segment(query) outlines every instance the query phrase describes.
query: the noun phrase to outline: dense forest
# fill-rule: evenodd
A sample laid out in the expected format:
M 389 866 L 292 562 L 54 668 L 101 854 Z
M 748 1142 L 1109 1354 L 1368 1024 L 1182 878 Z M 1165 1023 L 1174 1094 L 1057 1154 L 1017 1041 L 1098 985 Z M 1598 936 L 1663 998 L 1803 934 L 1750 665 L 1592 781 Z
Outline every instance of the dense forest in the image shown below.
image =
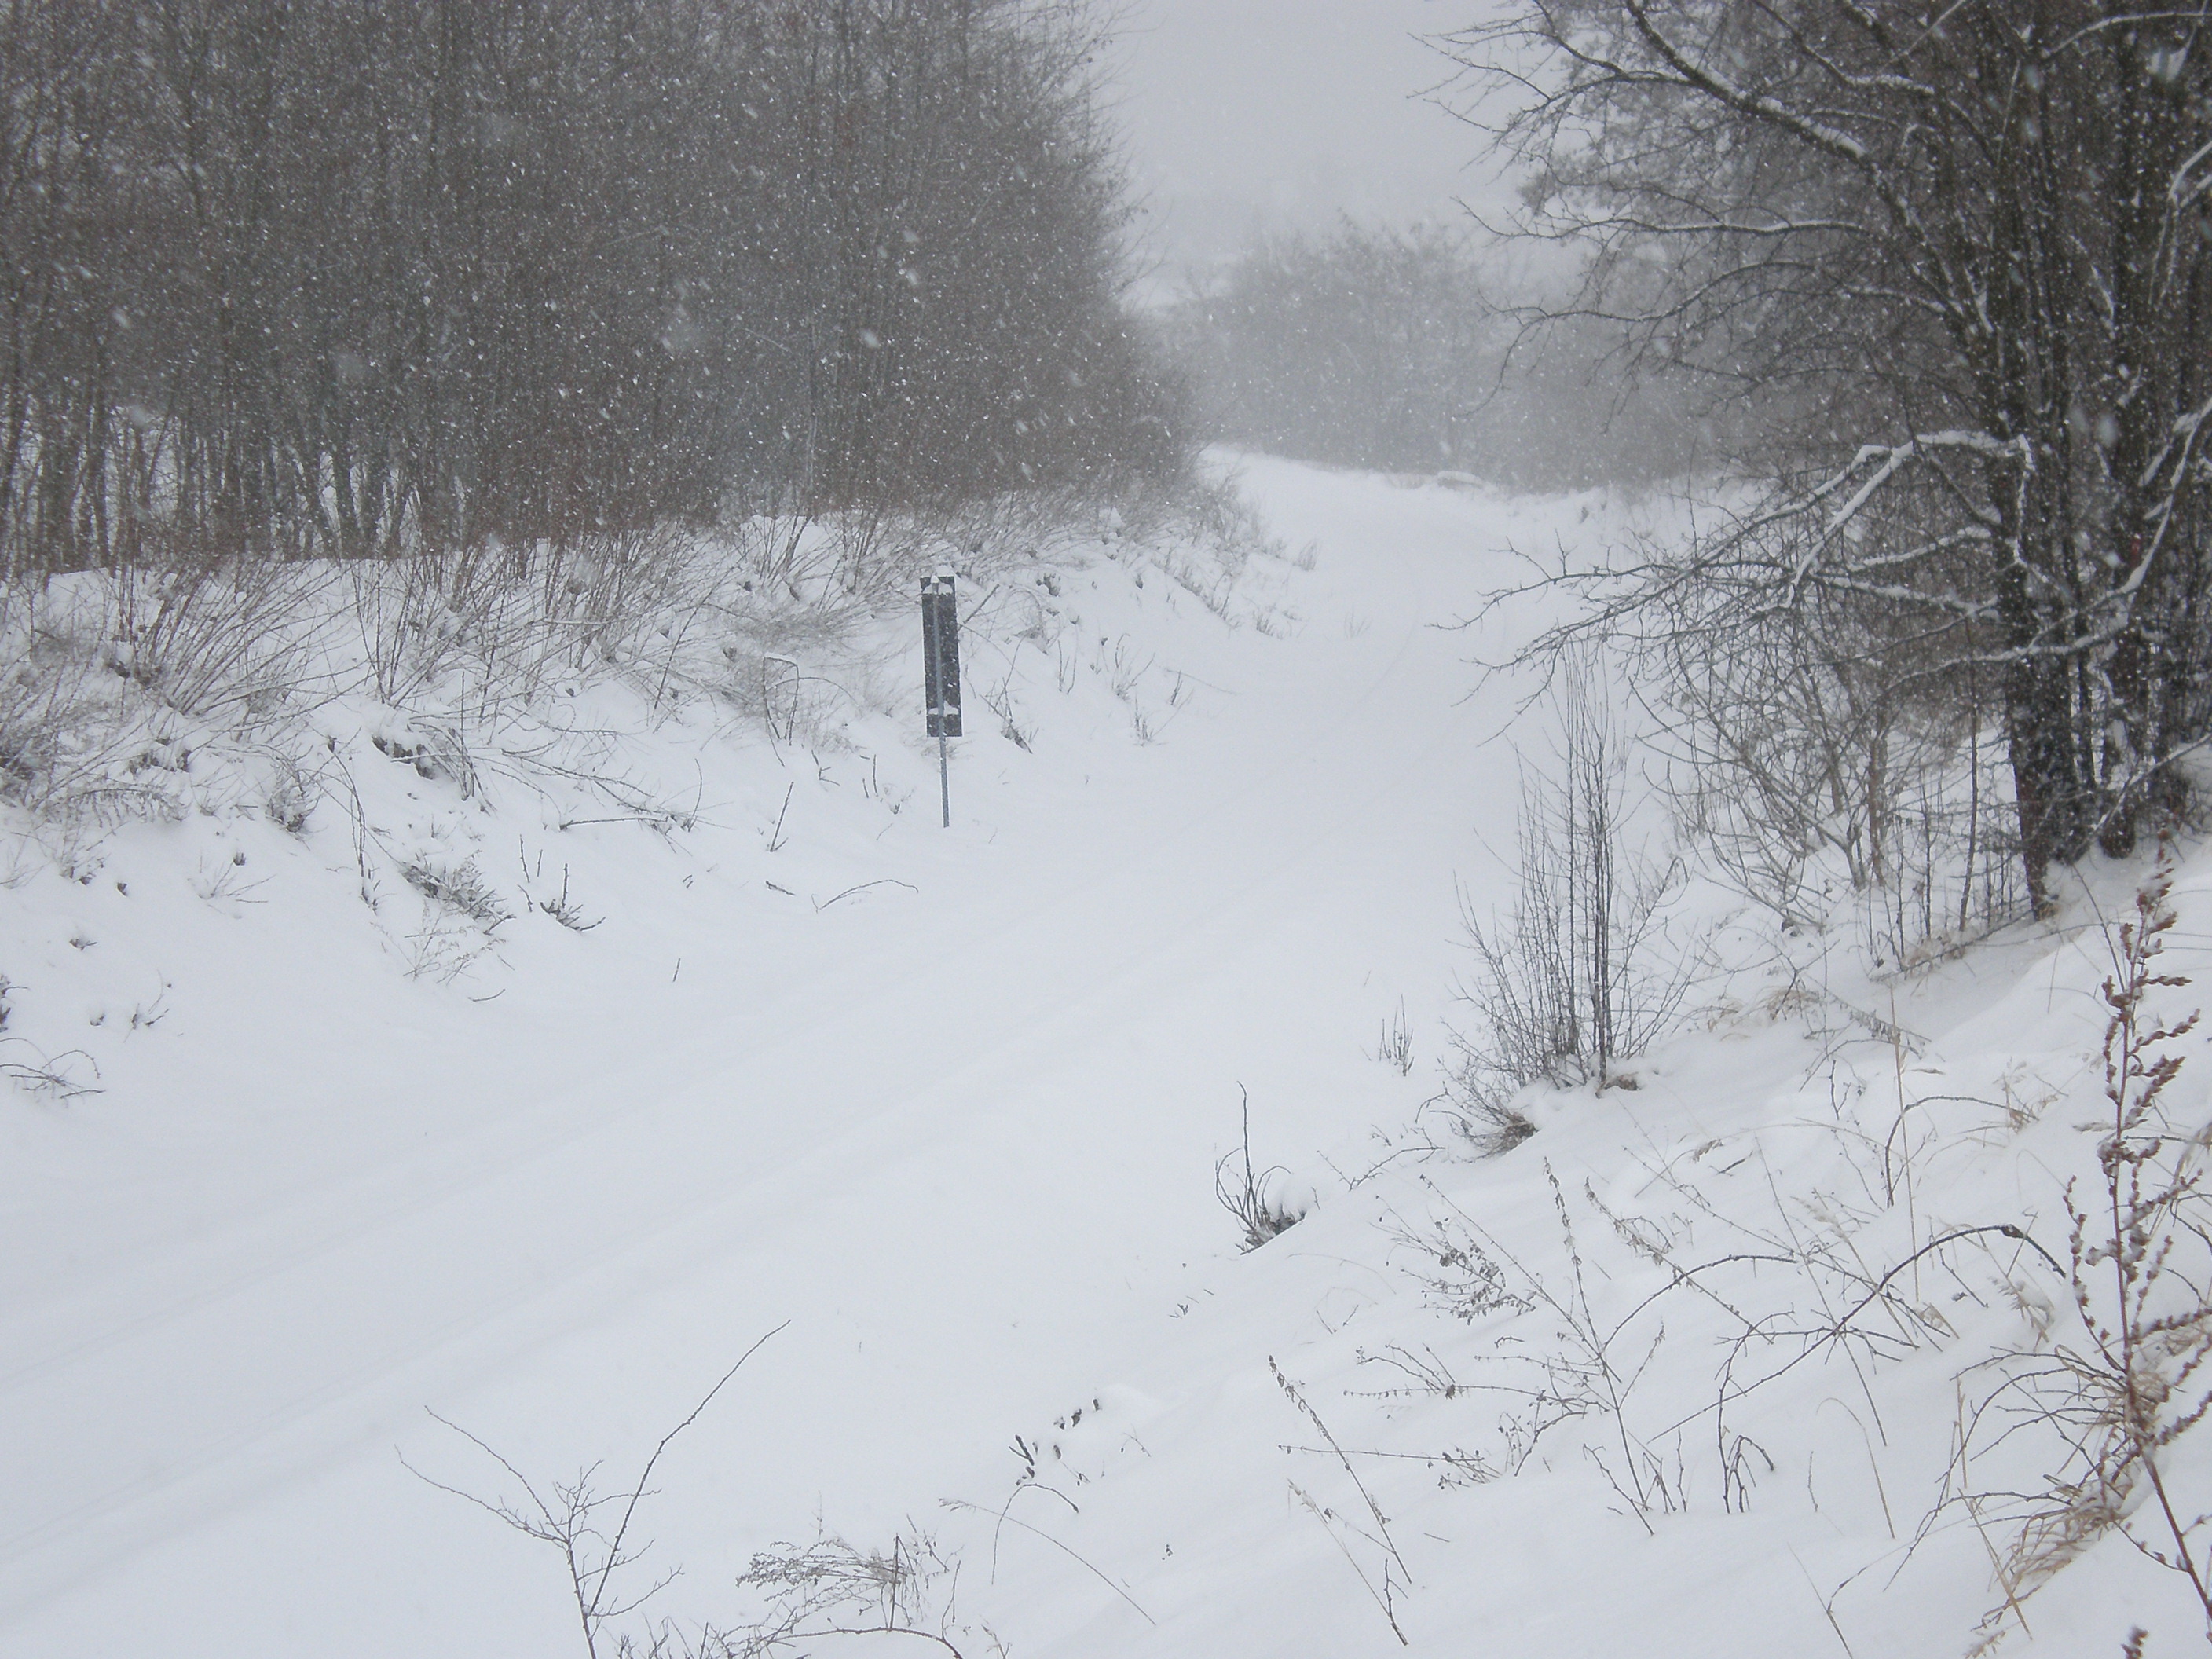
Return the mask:
M 1123 313 L 1122 188 L 1090 83 L 1095 37 L 1077 9 L 976 0 L 27 0 L 0 17 L 0 554 L 15 574 L 246 556 L 352 557 L 567 538 L 769 504 L 804 508 L 973 498 L 1029 483 L 1097 485 L 1115 472 L 1175 470 L 1185 441 L 1176 398 Z

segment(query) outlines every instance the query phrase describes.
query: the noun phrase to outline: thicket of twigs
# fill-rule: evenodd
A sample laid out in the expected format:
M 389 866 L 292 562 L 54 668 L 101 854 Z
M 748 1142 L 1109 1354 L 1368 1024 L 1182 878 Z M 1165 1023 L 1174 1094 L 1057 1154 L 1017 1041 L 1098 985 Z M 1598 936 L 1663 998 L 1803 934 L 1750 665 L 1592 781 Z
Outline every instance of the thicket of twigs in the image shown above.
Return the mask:
M 1837 764 L 1820 790 L 1852 827 L 1854 878 L 1876 883 L 1898 820 L 1882 781 L 1917 748 L 1956 793 L 1979 799 L 1982 745 L 2002 749 L 2012 827 L 2001 843 L 1948 808 L 1963 857 L 2006 856 L 2032 906 L 2052 902 L 2054 870 L 2097 845 L 2117 855 L 2185 804 L 2182 758 L 2212 733 L 2205 614 L 2212 578 L 2212 64 L 2209 8 L 1814 1 L 1747 8 L 1712 0 L 1516 5 L 1447 44 L 1466 73 L 1464 111 L 1526 179 L 1518 235 L 1561 249 L 1582 273 L 1576 297 L 1522 313 L 1531 345 L 1562 330 L 1613 329 L 1621 369 L 1695 387 L 1741 440 L 1726 459 L 1745 487 L 1710 513 L 1688 543 L 1559 575 L 1595 601 L 1580 629 L 1627 634 L 1719 685 L 1682 712 L 1696 752 L 1753 780 Z M 1777 666 L 1814 678 L 1819 702 L 1785 706 L 1757 688 Z M 1957 892 L 1925 896 L 1928 912 L 1949 911 Z
M 1494 1435 L 1431 1457 L 1449 1481 L 1486 1482 L 1577 1443 L 1633 1515 L 1784 1508 L 1773 1478 L 1804 1462 L 1806 1498 L 1819 1510 L 1808 1449 L 1819 1436 L 1786 1391 L 1816 1389 L 1864 1435 L 1875 1528 L 1894 1540 L 1890 1574 L 1941 1535 L 1965 1530 L 1987 1548 L 1992 1603 L 1971 1652 L 1984 1653 L 2034 1625 L 2033 1593 L 2100 1544 L 2120 1543 L 2170 1573 L 2212 1636 L 2199 1433 L 2212 1408 L 2212 1273 L 2203 1098 L 2182 1083 L 2198 1013 L 2165 956 L 2179 931 L 2173 861 L 2162 853 L 2125 915 L 2105 926 L 2104 1032 L 2081 1091 L 2003 1072 L 1987 1091 L 1947 1066 L 1913 1084 L 1902 1030 L 1858 1059 L 1830 1051 L 1828 1115 L 1771 1125 L 1729 1141 L 1735 1163 L 1717 1169 L 1696 1158 L 1645 1165 L 1646 1200 L 1623 1212 L 1587 1181 L 1578 1195 L 1545 1163 L 1559 1237 L 1501 1237 L 1430 1182 L 1431 1211 L 1393 1217 L 1388 1231 L 1428 1304 L 1462 1328 L 1428 1345 L 1397 1341 L 1359 1355 L 1381 1380 L 1374 1399 L 1503 1401 Z M 1910 1362 L 1942 1353 L 1957 1403 L 1947 1461 L 1897 1464 L 1904 1439 L 1878 1425 L 1929 1382 Z M 2051 1203 L 1965 1209 L 1960 1181 L 2007 1146 L 2023 1163 L 2072 1173 Z M 1789 1159 L 1747 1190 L 1727 1176 L 1786 1147 Z M 1864 1570 L 1820 1592 L 1826 1617 Z M 1717 1226 L 1723 1243 L 1699 1255 L 1686 1246 Z M 1917 1522 L 1899 1495 L 1929 1492 Z
M 740 506 L 908 505 L 1176 466 L 1176 404 L 1118 305 L 1120 181 L 1088 80 L 1093 33 L 1078 8 L 1012 0 L 580 0 L 394 5 L 272 0 L 35 0 L 0 17 L 0 558 L 11 575 L 125 565 L 195 566 L 240 556 L 386 556 L 633 532 Z
M 1553 753 L 1523 774 L 1514 897 L 1506 913 L 1485 917 L 1462 903 L 1470 960 L 1457 992 L 1472 1018 L 1453 1034 L 1455 1056 L 1443 1102 L 1450 1127 L 1480 1156 L 1508 1152 L 1534 1132 L 1515 1098 L 1526 1085 L 1636 1087 L 1626 1065 L 1668 1031 L 1691 985 L 1690 953 L 1664 935 L 1664 908 L 1680 887 L 1681 864 L 1652 851 L 1629 740 L 1611 706 L 1599 664 L 1571 660 L 1547 700 L 1555 726 Z

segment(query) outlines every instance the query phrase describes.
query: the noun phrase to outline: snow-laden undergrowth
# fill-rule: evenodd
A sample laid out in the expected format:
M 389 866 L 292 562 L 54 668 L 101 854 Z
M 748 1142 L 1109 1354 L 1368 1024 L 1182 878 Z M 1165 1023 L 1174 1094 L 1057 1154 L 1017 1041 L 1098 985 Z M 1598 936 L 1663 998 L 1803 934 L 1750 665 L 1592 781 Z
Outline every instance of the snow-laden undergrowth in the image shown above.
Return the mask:
M 607 671 L 545 681 L 482 725 L 451 701 L 335 691 L 235 755 L 180 727 L 129 778 L 177 808 L 25 846 L 8 888 L 10 1054 L 39 1070 L 8 1098 L 0 1650 L 540 1655 L 586 1645 L 561 1553 L 472 1505 L 622 1493 L 740 1354 L 750 1358 L 657 1460 L 601 1611 L 684 1576 L 593 1631 L 599 1646 L 895 1624 L 925 1632 L 808 1638 L 786 1651 L 1114 1655 L 1545 1651 L 1664 1655 L 2112 1653 L 2141 1625 L 2155 1655 L 2200 1639 L 2190 1589 L 2108 1522 L 2159 1541 L 2142 1481 L 2110 1516 L 2088 1514 L 2064 1357 L 2085 1354 L 2068 1209 L 2101 1195 L 2107 977 L 2143 866 L 2089 871 L 2065 913 L 1905 972 L 1877 966 L 1848 927 L 1771 935 L 1695 884 L 1674 923 L 1711 956 L 1675 1032 L 1603 1088 L 1525 1093 L 1534 1136 L 1481 1162 L 1428 1139 L 1462 951 L 1459 902 L 1504 902 L 1520 787 L 1507 728 L 1527 690 L 1478 679 L 1454 622 L 1512 575 L 1505 551 L 1605 534 L 1622 508 L 1249 462 L 1245 485 L 1276 540 L 1234 571 L 1200 547 L 1112 533 L 978 573 L 952 830 L 940 830 L 905 598 L 802 640 L 824 596 L 785 591 L 775 632 L 643 633 Z M 1213 1190 L 1249 1106 L 1255 1174 L 1294 1223 L 1249 1253 Z M 2200 982 L 2212 866 L 2183 856 L 2160 969 Z M 2182 1062 L 2159 1103 L 2192 1158 L 2212 1066 L 2195 1031 L 2151 1049 Z M 2185 1433 L 2160 1463 L 2190 1519 L 2212 1470 Z M 2151 988 L 2142 1028 L 2196 1006 L 2191 985 Z

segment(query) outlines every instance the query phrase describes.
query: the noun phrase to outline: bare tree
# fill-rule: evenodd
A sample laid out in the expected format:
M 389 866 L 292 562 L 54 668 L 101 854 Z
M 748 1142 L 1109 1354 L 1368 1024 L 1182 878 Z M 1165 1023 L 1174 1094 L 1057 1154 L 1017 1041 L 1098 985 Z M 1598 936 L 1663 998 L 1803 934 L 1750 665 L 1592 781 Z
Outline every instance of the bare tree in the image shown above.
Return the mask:
M 795 497 L 809 507 L 975 501 L 1008 489 L 1105 487 L 1124 475 L 1173 476 L 1188 460 L 1177 394 L 1121 304 L 1123 183 L 1091 76 L 1099 31 L 1081 6 L 1020 0 L 21 0 L 0 19 L 0 557 L 25 574 L 144 562 L 200 568 L 240 559 L 453 555 L 524 579 L 547 548 L 717 514 L 729 498 Z
M 2126 851 L 2144 814 L 2175 804 L 2174 755 L 2204 736 L 2209 488 L 2212 489 L 2212 244 L 2204 234 L 2212 198 L 2212 7 L 1971 0 L 1962 4 L 1810 0 L 1742 6 L 1716 0 L 1535 0 L 1445 42 L 1467 71 L 1468 110 L 1526 171 L 1522 234 L 1573 244 L 1586 253 L 1581 300 L 1546 314 L 1601 319 L 1624 330 L 1626 366 L 1692 375 L 1719 402 L 1751 401 L 1768 439 L 1743 451 L 1770 487 L 1686 560 L 1638 569 L 1607 595 L 1613 616 L 1717 576 L 1726 600 L 1707 620 L 1748 619 L 1823 593 L 1911 622 L 1924 653 L 1997 682 L 2027 884 L 2035 903 L 2048 900 L 2050 867 L 2092 845 Z

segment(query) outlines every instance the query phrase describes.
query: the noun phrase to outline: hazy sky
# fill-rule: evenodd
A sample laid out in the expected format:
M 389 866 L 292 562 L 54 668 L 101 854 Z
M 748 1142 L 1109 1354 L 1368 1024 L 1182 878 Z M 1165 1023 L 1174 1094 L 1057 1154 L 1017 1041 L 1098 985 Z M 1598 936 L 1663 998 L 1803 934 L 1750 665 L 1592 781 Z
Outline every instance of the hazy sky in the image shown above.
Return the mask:
M 1364 218 L 1403 222 L 1456 213 L 1453 196 L 1484 188 L 1486 169 L 1472 167 L 1480 137 L 1419 96 L 1449 73 L 1449 63 L 1414 37 L 1463 26 L 1482 10 L 1482 0 L 1133 0 L 1119 44 L 1115 84 L 1139 190 L 1148 207 L 1148 248 L 1165 263 L 1163 276 L 1234 248 L 1257 222 L 1324 222 L 1341 209 Z

